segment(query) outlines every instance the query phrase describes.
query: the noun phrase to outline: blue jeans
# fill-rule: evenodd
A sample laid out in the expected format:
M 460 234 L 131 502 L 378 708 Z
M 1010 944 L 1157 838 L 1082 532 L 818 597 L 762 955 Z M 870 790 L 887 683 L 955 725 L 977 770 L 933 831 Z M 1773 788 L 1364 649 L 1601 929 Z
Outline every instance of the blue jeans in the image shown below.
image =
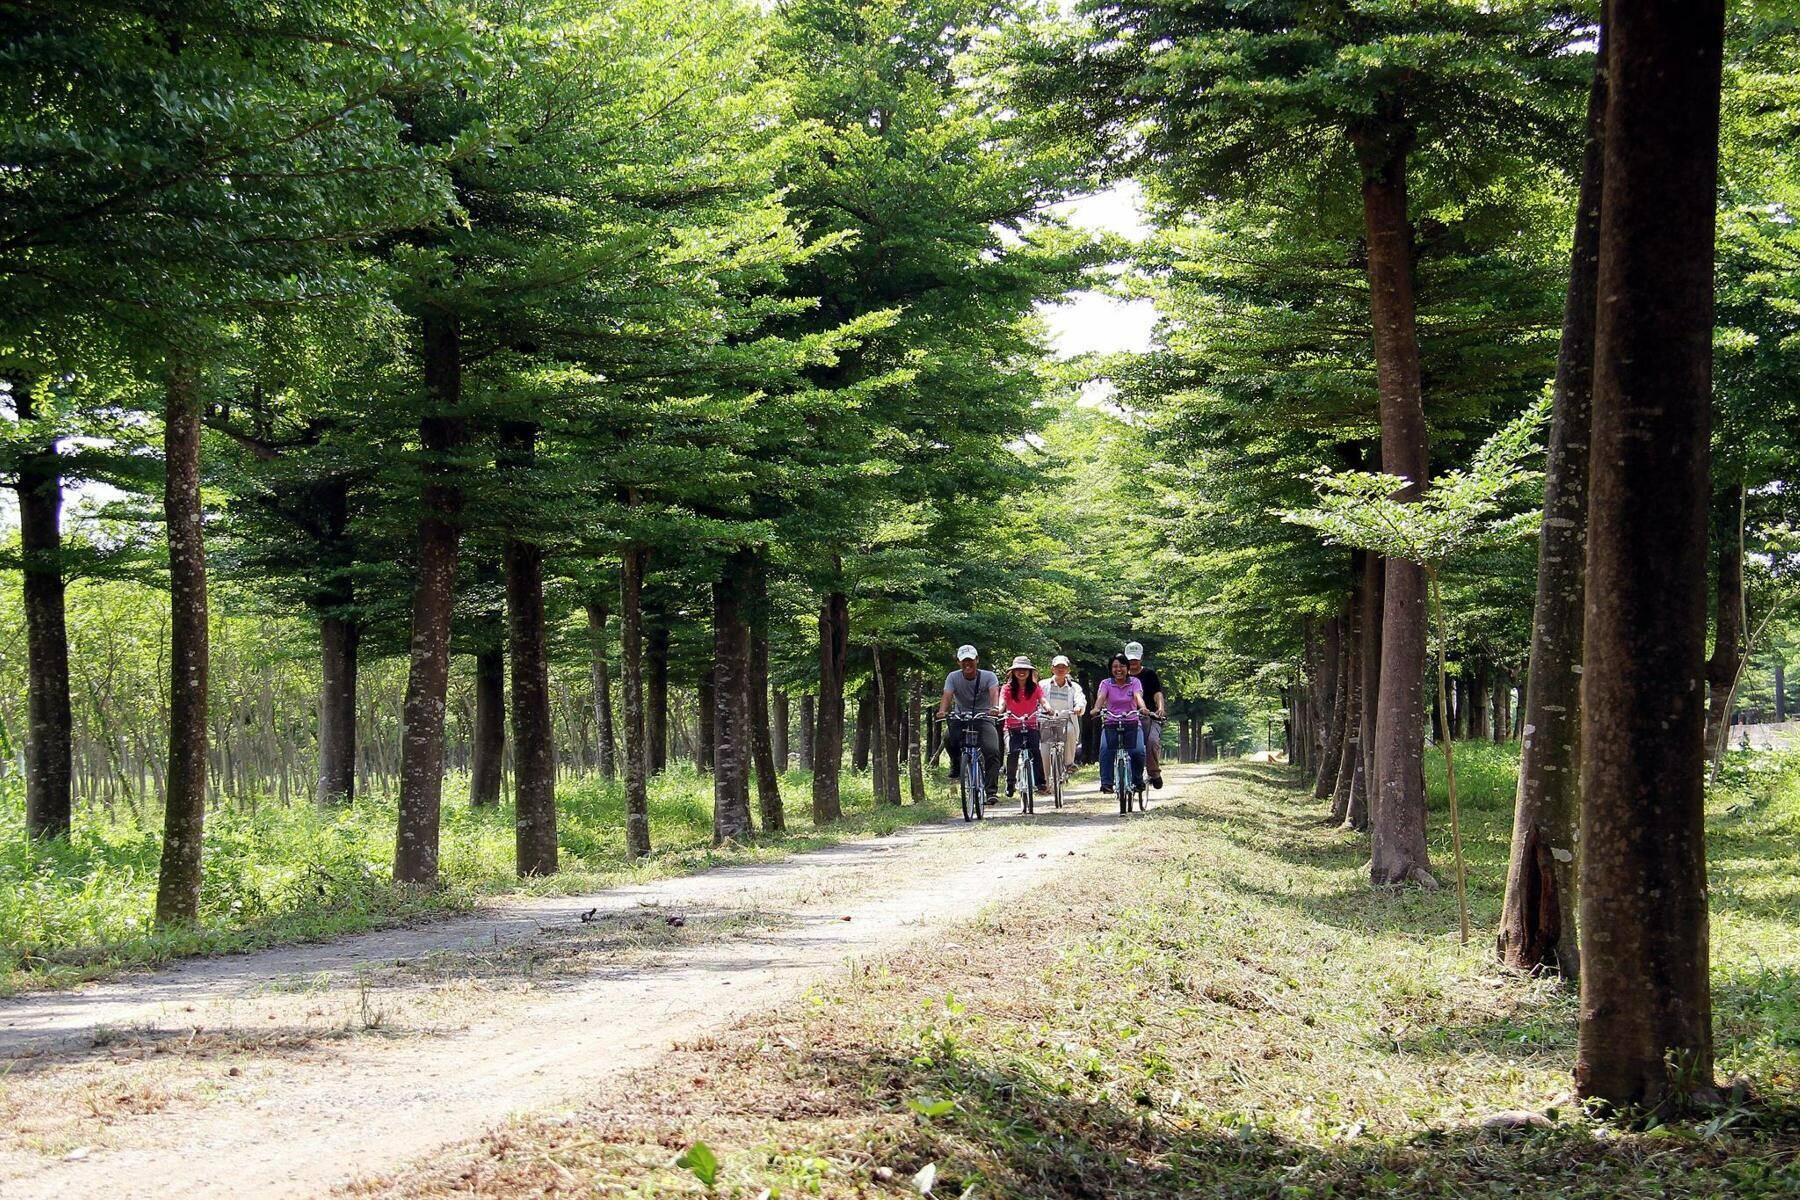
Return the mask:
M 1099 753 L 1100 781 L 1103 789 L 1113 788 L 1113 770 L 1117 744 L 1116 739 L 1121 733 L 1131 739 L 1127 746 L 1133 776 L 1126 786 L 1135 789 L 1138 780 L 1143 777 L 1145 749 L 1141 724 L 1121 727 L 1102 725 Z

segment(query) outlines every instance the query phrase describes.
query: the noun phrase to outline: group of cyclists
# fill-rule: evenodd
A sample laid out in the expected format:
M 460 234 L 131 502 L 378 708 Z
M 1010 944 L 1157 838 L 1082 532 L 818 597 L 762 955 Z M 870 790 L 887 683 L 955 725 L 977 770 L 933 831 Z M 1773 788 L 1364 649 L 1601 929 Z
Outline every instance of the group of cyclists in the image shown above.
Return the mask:
M 1033 811 L 1034 791 L 1048 788 L 1059 760 L 1064 772 L 1073 770 L 1078 760 L 1081 720 L 1090 708 L 1083 687 L 1071 674 L 1069 657 L 1060 654 L 1051 659 L 1051 678 L 1041 681 L 1029 656 L 1014 657 L 1004 680 L 982 666 L 976 646 L 964 644 L 957 651 L 958 667 L 946 677 L 937 716 L 946 722 L 946 745 L 953 779 L 960 772 L 966 738 L 979 738 L 986 795 L 997 795 L 1001 762 L 1007 763 L 1007 796 L 1016 795 L 1020 761 L 1028 756 L 1038 769 L 1026 771 L 1024 811 Z M 1161 722 L 1166 718 L 1166 701 L 1158 674 L 1145 664 L 1142 644 L 1132 641 L 1111 659 L 1109 675 L 1097 685 L 1094 705 L 1102 716 L 1098 760 L 1102 793 L 1128 795 L 1139 790 L 1146 777 L 1150 787 L 1161 788 L 1160 755 Z M 1115 781 L 1114 762 L 1122 743 L 1128 755 L 1130 778 Z M 1003 727 L 1007 738 L 1003 751 L 1000 732 Z

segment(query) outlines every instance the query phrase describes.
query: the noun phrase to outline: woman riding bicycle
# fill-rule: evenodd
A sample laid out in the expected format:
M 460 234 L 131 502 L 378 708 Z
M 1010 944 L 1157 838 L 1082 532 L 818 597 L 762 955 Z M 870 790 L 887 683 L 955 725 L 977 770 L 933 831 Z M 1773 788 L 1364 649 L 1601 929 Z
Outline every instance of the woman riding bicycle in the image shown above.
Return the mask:
M 1045 695 L 1029 657 L 1021 655 L 1013 660 L 1001 697 L 1008 737 L 1007 758 L 1007 795 L 1015 794 L 1021 751 L 1031 756 L 1029 761 L 1034 764 L 1038 761 L 1039 745 L 1038 717 L 1046 711 Z M 1037 772 L 1028 766 L 1027 787 L 1034 797 L 1041 780 L 1036 778 Z
M 1145 745 L 1143 738 L 1143 720 L 1151 715 L 1144 701 L 1142 683 L 1130 675 L 1128 661 L 1123 653 L 1113 656 L 1110 678 L 1101 681 L 1096 691 L 1095 703 L 1103 718 L 1099 754 L 1102 794 L 1112 794 L 1114 790 L 1113 765 L 1119 737 L 1125 738 L 1133 778 L 1119 782 L 1129 791 L 1134 791 L 1144 772 Z

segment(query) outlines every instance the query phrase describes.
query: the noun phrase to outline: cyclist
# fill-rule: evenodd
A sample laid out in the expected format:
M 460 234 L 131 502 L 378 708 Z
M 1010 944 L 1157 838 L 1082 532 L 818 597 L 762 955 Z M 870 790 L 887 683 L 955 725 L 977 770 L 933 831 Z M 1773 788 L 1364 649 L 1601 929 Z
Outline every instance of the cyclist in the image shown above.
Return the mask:
M 1163 784 L 1160 768 L 1162 726 L 1166 716 L 1166 702 L 1158 673 L 1143 664 L 1143 645 L 1133 640 L 1127 644 L 1124 651 L 1130 675 L 1142 683 L 1144 700 L 1151 715 L 1145 733 L 1149 784 L 1154 788 L 1161 789 Z
M 1106 718 L 1115 722 L 1134 716 L 1146 718 L 1151 714 L 1143 699 L 1142 683 L 1130 675 L 1126 656 L 1121 653 L 1112 658 L 1110 677 L 1101 682 L 1096 690 L 1095 704 Z M 1102 793 L 1113 794 L 1113 764 L 1117 738 L 1122 735 L 1131 739 L 1127 747 L 1132 773 L 1132 779 L 1120 781 L 1126 788 L 1134 788 L 1144 769 L 1144 744 L 1141 724 L 1107 724 L 1103 718 L 1099 756 Z
M 978 652 L 974 646 L 965 644 L 956 651 L 959 667 L 948 675 L 944 684 L 938 715 L 941 719 L 949 714 L 953 704 L 959 714 L 997 714 L 1000 710 L 999 681 L 993 672 L 979 667 Z M 951 777 L 955 778 L 960 770 L 963 734 L 966 727 L 972 725 L 978 731 L 983 759 L 986 794 L 996 795 L 1001 757 L 998 731 L 991 721 L 969 722 L 952 721 L 947 724 L 946 746 L 951 764 Z
M 1079 738 L 1080 719 L 1087 709 L 1087 701 L 1083 689 L 1070 673 L 1070 661 L 1067 656 L 1059 654 L 1052 659 L 1052 679 L 1042 683 L 1046 708 L 1054 715 L 1062 718 L 1062 750 L 1066 772 L 1073 770 L 1076 762 Z M 1043 779 L 1050 779 L 1050 756 L 1054 748 L 1047 744 L 1043 750 Z
M 1029 657 L 1021 654 L 1012 661 L 1007 682 L 1002 689 L 1002 706 L 1006 714 L 1005 723 L 1008 734 L 1007 759 L 1007 795 L 1015 795 L 1020 749 L 1034 756 L 1039 754 L 1038 714 L 1046 712 L 1044 690 L 1038 682 L 1035 669 Z M 1033 797 L 1042 781 L 1041 774 L 1034 784 L 1028 781 Z

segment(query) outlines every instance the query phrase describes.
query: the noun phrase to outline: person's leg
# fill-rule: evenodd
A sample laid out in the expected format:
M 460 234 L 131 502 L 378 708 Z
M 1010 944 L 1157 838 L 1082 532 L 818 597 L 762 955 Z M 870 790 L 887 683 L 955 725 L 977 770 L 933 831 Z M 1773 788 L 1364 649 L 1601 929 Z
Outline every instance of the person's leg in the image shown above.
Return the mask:
M 1134 791 L 1139 786 L 1139 782 L 1145 778 L 1145 738 L 1142 724 L 1140 724 L 1135 738 L 1131 745 L 1130 760 L 1132 775 L 1131 786 Z
M 959 779 L 962 759 L 963 739 L 963 725 L 959 722 L 949 722 L 946 727 L 945 746 L 948 757 L 950 779 Z
M 1099 769 L 1102 792 L 1110 792 L 1113 787 L 1113 762 L 1116 731 L 1110 727 L 1103 727 L 1100 735 L 1099 756 Z
M 1006 766 L 1006 790 L 1009 797 L 1015 794 L 1019 767 L 1019 753 L 1024 744 L 1023 738 L 1024 730 L 1007 730 Z
M 983 722 L 981 726 L 980 741 L 984 756 L 986 792 L 991 796 L 997 794 L 1002 755 L 999 731 L 993 722 Z
M 1150 784 L 1160 789 L 1163 785 L 1160 769 L 1161 748 L 1161 722 L 1153 720 L 1147 723 L 1146 742 L 1146 757 Z
M 1028 768 L 1036 776 L 1027 781 L 1028 787 L 1034 792 L 1042 790 L 1044 777 L 1041 770 L 1040 747 L 1041 731 L 1035 727 L 1021 731 L 1021 735 Z

